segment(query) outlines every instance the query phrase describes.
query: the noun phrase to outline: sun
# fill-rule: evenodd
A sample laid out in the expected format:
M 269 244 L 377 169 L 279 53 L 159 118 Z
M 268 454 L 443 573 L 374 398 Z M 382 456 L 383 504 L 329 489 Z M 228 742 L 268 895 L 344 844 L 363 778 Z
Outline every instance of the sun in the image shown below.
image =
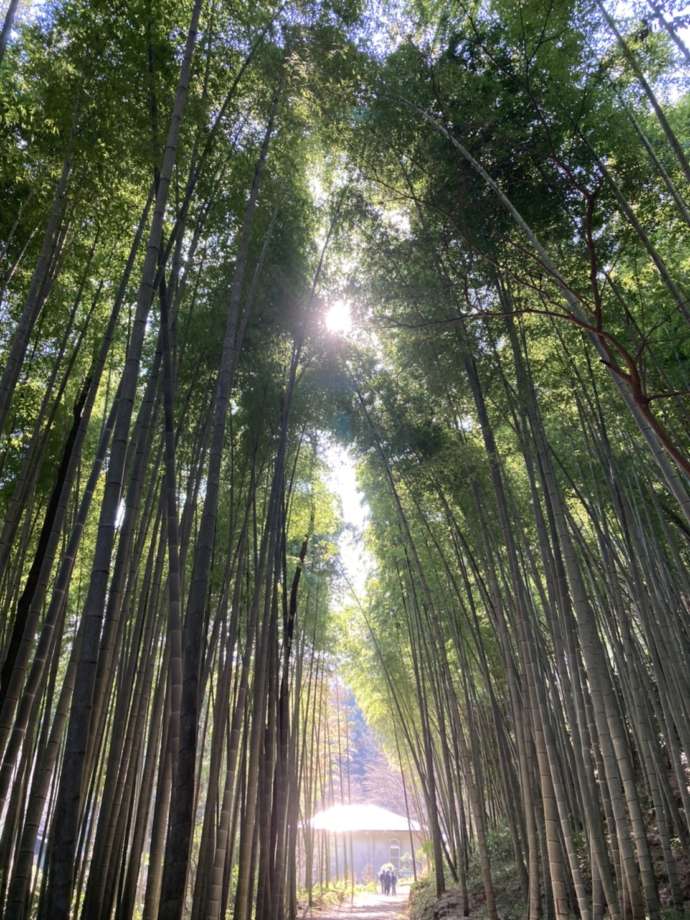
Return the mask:
M 325 313 L 324 318 L 324 323 L 326 328 L 330 333 L 340 335 L 347 335 L 352 329 L 352 324 L 351 307 L 348 301 L 340 298 L 332 303 Z

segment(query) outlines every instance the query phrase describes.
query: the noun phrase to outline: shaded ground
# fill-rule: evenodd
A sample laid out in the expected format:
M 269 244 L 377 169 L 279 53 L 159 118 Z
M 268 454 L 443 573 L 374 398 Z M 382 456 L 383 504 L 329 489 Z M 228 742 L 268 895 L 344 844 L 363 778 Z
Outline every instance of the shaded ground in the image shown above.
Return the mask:
M 406 908 L 408 896 L 408 892 L 406 891 L 393 897 L 388 897 L 378 894 L 361 893 L 355 896 L 354 903 L 346 902 L 337 908 L 329 908 L 323 911 L 315 910 L 309 915 L 310 920 L 365 920 L 404 920 L 408 917 Z

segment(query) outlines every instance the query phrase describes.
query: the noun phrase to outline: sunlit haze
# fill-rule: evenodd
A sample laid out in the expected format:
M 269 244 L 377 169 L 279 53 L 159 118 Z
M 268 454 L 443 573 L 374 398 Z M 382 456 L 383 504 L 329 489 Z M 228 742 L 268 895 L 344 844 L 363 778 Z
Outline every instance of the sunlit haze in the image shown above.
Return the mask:
M 349 302 L 343 299 L 340 299 L 333 302 L 327 310 L 324 317 L 326 329 L 331 333 L 338 335 L 345 335 L 351 331 L 352 327 L 352 323 L 351 308 Z
M 352 451 L 332 441 L 325 450 L 325 458 L 329 471 L 327 477 L 328 486 L 340 499 L 344 522 L 346 526 L 340 537 L 338 546 L 341 562 L 350 588 L 359 595 L 364 593 L 366 581 L 373 566 L 373 559 L 364 546 L 363 537 L 369 514 L 369 508 L 357 485 L 355 463 Z

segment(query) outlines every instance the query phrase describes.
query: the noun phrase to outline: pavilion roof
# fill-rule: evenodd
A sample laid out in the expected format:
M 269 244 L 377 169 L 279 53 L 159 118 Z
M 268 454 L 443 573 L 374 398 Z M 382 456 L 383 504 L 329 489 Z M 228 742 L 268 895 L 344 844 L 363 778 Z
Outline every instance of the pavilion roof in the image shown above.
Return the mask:
M 311 827 L 317 830 L 326 830 L 331 832 L 390 831 L 407 832 L 408 830 L 417 831 L 421 830 L 418 822 L 403 816 L 373 804 L 339 804 L 331 807 L 314 815 L 310 822 Z

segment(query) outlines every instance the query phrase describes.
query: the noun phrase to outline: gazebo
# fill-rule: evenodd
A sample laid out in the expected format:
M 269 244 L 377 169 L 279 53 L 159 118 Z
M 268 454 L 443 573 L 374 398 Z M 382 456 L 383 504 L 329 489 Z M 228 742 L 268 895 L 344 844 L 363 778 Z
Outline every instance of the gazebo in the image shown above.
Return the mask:
M 315 814 L 310 823 L 313 830 L 351 839 L 352 864 L 356 881 L 368 881 L 375 877 L 381 864 L 389 862 L 394 865 L 400 876 L 401 870 L 401 857 L 405 854 L 415 857 L 416 851 L 424 839 L 424 835 L 418 822 L 373 804 L 339 804 Z

